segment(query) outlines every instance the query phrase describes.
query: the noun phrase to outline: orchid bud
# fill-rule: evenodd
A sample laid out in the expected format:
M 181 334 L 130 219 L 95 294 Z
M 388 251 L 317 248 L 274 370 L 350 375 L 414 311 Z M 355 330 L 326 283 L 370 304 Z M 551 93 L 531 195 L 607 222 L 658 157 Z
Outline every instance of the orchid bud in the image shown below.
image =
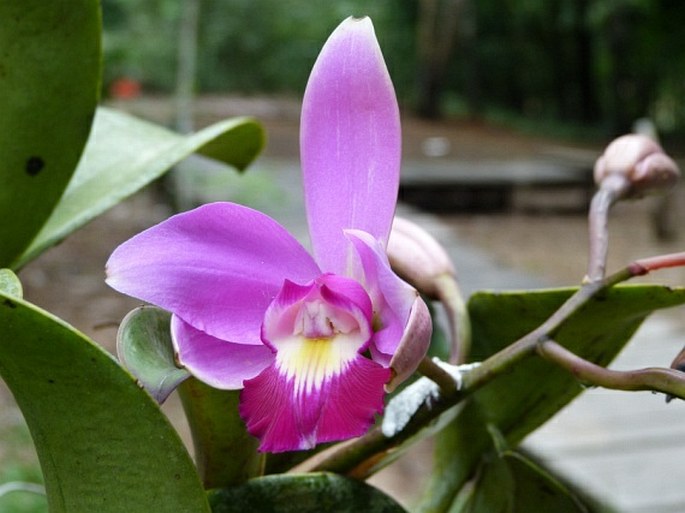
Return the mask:
M 412 222 L 395 216 L 387 248 L 388 257 L 392 267 L 399 275 L 415 287 L 422 293 L 434 299 L 440 296 L 437 286 L 437 279 L 444 275 L 455 276 L 456 272 L 452 263 L 444 248 L 424 229 Z
M 414 223 L 402 218 L 395 217 L 387 248 L 387 254 L 393 270 L 412 285 L 421 293 L 442 303 L 446 311 L 449 325 L 451 344 L 450 359 L 452 363 L 462 363 L 470 347 L 470 323 L 465 303 L 459 287 L 454 266 L 443 246 L 425 230 Z
M 594 168 L 594 180 L 600 186 L 610 181 L 626 180 L 627 189 L 624 196 L 633 198 L 640 197 L 653 192 L 660 192 L 666 190 L 675 184 L 680 174 L 678 167 L 674 161 L 667 155 L 658 143 L 646 136 L 637 134 L 632 134 L 619 137 L 610 143 L 603 154 L 597 161 Z

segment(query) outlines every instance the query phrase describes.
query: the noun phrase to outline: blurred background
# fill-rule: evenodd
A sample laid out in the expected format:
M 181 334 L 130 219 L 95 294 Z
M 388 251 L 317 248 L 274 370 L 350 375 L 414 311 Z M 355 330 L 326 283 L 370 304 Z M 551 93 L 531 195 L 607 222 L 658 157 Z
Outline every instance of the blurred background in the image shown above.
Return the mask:
M 586 210 L 592 191 L 591 166 L 613 136 L 636 130 L 655 136 L 678 162 L 685 153 L 685 3 L 679 0 L 292 0 L 102 0 L 104 35 L 103 102 L 186 133 L 227 117 L 252 114 L 265 124 L 268 140 L 263 156 L 243 175 L 196 158 L 184 163 L 162 183 L 132 197 L 21 271 L 27 299 L 67 320 L 112 352 L 119 320 L 138 303 L 105 287 L 103 265 L 115 246 L 175 211 L 208 201 L 229 200 L 248 204 L 277 218 L 306 243 L 298 160 L 298 132 L 300 100 L 313 62 L 327 36 L 346 16 L 371 16 L 400 101 L 403 123 L 402 213 L 427 227 L 451 251 L 465 291 L 579 284 L 584 274 L 587 248 Z M 587 393 L 531 439 L 528 448 L 557 468 L 570 482 L 603 499 L 613 511 L 636 513 L 684 513 L 685 410 L 678 401 L 665 406 L 660 396 L 594 391 Z M 613 270 L 637 258 L 684 249 L 681 228 L 685 200 L 682 185 L 668 198 L 618 204 L 611 221 L 609 268 Z M 0 387 L 0 484 L 17 480 L 40 482 L 40 474 L 25 424 L 8 391 Z M 641 331 L 617 363 L 618 367 L 667 366 L 684 343 L 685 317 L 681 310 L 660 314 Z M 375 481 L 407 505 L 416 497 L 429 463 L 429 444 Z M 44 499 L 23 492 L 0 496 L 0 513 L 45 512 Z M 676 269 L 646 280 L 685 286 L 685 271 Z M 164 407 L 187 439 L 187 430 L 174 397 Z
M 685 7 L 677 0 L 472 0 L 313 0 L 306 3 L 290 0 L 103 0 L 105 67 L 104 89 L 109 92 L 123 78 L 136 81 L 147 94 L 168 94 L 177 90 L 179 50 L 186 38 L 196 39 L 196 94 L 290 94 L 300 96 L 321 43 L 342 18 L 352 15 L 371 15 L 402 105 L 422 117 L 467 116 L 530 125 L 544 123 L 580 135 L 611 135 L 629 130 L 635 119 L 647 116 L 653 119 L 663 136 L 681 133 L 685 124 L 684 89 L 685 50 L 680 29 L 685 19 Z M 195 26 L 194 30 L 184 30 L 184 22 Z

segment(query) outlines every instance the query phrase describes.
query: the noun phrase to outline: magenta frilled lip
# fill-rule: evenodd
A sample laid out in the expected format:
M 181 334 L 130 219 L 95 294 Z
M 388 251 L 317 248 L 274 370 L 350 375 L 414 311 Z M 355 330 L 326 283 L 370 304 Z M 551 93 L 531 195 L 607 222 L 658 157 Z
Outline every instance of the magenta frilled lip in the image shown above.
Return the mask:
M 427 309 L 415 290 L 397 277 L 388 264 L 386 248 L 396 204 L 400 158 L 400 127 L 397 101 L 369 18 L 344 20 L 329 38 L 313 68 L 303 101 L 300 141 L 307 217 L 314 256 L 278 223 L 260 212 L 233 203 L 213 203 L 175 216 L 139 234 L 115 249 L 107 264 L 107 283 L 117 290 L 168 310 L 173 313 L 171 330 L 178 361 L 196 377 L 217 389 L 242 389 L 240 411 L 250 433 L 261 439 L 260 450 L 274 452 L 312 448 L 318 443 L 345 439 L 363 434 L 383 410 L 384 387 L 411 374 L 427 350 L 430 334 Z

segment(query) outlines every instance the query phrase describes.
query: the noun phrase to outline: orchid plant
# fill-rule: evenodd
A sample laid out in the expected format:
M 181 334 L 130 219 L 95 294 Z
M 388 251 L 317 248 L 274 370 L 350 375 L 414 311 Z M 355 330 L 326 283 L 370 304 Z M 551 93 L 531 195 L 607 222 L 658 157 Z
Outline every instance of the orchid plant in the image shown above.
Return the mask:
M 439 242 L 414 223 L 394 218 L 400 174 L 400 116 L 394 92 L 370 19 L 347 19 L 330 35 L 315 63 L 304 95 L 301 122 L 301 160 L 311 252 L 273 218 L 240 204 L 217 202 L 178 214 L 120 244 L 106 263 L 108 285 L 152 305 L 135 309 L 120 323 L 116 360 L 74 328 L 22 298 L 21 282 L 15 272 L 57 241 L 158 176 L 194 151 L 243 169 L 256 157 L 264 141 L 259 123 L 250 118 L 230 119 L 186 137 L 97 105 L 99 73 L 99 6 L 95 0 L 27 0 L 0 3 L 0 19 L 13 20 L 7 32 L 0 31 L 0 69 L 29 69 L 26 73 L 0 74 L 0 151 L 3 155 L 0 212 L 18 222 L 0 224 L 0 375 L 11 389 L 31 431 L 41 463 L 49 512 L 58 513 L 141 511 L 151 512 L 318 511 L 405 511 L 405 507 L 364 481 L 419 440 L 433 436 L 436 453 L 426 491 L 411 507 L 418 512 L 595 511 L 593 503 L 585 504 L 549 471 L 515 450 L 521 441 L 582 392 L 577 382 L 616 389 L 661 391 L 671 398 L 685 398 L 685 375 L 678 357 L 672 367 L 617 371 L 605 368 L 652 311 L 685 303 L 685 289 L 654 285 L 616 286 L 627 279 L 685 262 L 683 252 L 641 259 L 612 274 L 605 273 L 609 209 L 616 201 L 671 186 L 679 174 L 676 165 L 655 142 L 638 137 L 619 138 L 598 161 L 595 175 L 599 189 L 590 210 L 590 252 L 588 272 L 580 287 L 507 293 L 481 292 L 464 299 L 458 286 L 457 269 Z M 159 406 L 177 388 L 195 442 L 193 459 Z M 46 95 L 34 86 L 33 65 L 60 94 Z M 8 483 L 0 493 L 31 490 L 31 486 Z M 37 111 L 52 121 L 44 126 L 33 123 Z M 446 324 L 431 321 L 442 306 Z

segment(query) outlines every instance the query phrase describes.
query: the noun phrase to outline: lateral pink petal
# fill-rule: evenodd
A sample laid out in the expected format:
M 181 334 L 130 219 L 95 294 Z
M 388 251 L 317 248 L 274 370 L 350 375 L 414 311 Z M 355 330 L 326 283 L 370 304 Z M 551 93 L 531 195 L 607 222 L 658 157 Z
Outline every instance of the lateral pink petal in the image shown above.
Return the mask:
M 171 311 L 196 328 L 219 339 L 260 345 L 260 327 L 266 308 L 277 294 L 286 278 L 299 282 L 308 282 L 320 274 L 318 267 L 306 250 L 278 223 L 260 212 L 233 203 L 213 203 L 173 217 L 137 235 L 117 248 L 107 263 L 107 283 L 116 290 Z
M 247 381 L 241 394 L 240 413 L 250 433 L 260 439 L 260 452 L 278 452 L 310 449 L 320 443 L 342 440 L 364 434 L 374 422 L 374 416 L 383 412 L 384 384 L 390 379 L 390 370 L 358 354 L 341 372 L 328 377 L 320 387 L 311 389 L 298 389 L 295 378 L 289 378 L 273 364 L 255 378 Z
M 194 328 L 176 316 L 172 316 L 172 338 L 178 362 L 198 379 L 211 386 L 221 389 L 239 389 L 243 387 L 243 381 L 255 377 L 273 362 L 275 355 L 271 349 L 263 345 L 255 345 L 237 344 L 218 339 Z
M 375 320 L 374 326 L 376 331 L 372 340 L 372 352 L 375 360 L 385 365 L 389 365 L 391 356 L 395 353 L 404 335 L 412 307 L 418 295 L 416 291 L 393 272 L 380 242 L 367 233 L 356 230 L 346 230 L 346 234 L 358 257 L 353 271 L 354 275 L 364 286 L 372 300 Z
M 393 371 L 393 378 L 386 386 L 386 390 L 393 391 L 398 385 L 411 376 L 427 353 L 430 345 L 432 332 L 432 320 L 427 306 L 421 297 L 417 297 L 411 311 L 407 326 L 399 345 L 390 362 L 390 366 Z
M 300 144 L 308 222 L 316 259 L 323 271 L 344 274 L 346 269 L 347 243 L 342 230 L 349 228 L 367 231 L 386 245 L 396 204 L 399 179 L 401 144 L 399 111 L 393 88 L 370 20 L 349 18 L 334 31 L 324 46 L 314 66 L 304 95 L 301 121 Z

